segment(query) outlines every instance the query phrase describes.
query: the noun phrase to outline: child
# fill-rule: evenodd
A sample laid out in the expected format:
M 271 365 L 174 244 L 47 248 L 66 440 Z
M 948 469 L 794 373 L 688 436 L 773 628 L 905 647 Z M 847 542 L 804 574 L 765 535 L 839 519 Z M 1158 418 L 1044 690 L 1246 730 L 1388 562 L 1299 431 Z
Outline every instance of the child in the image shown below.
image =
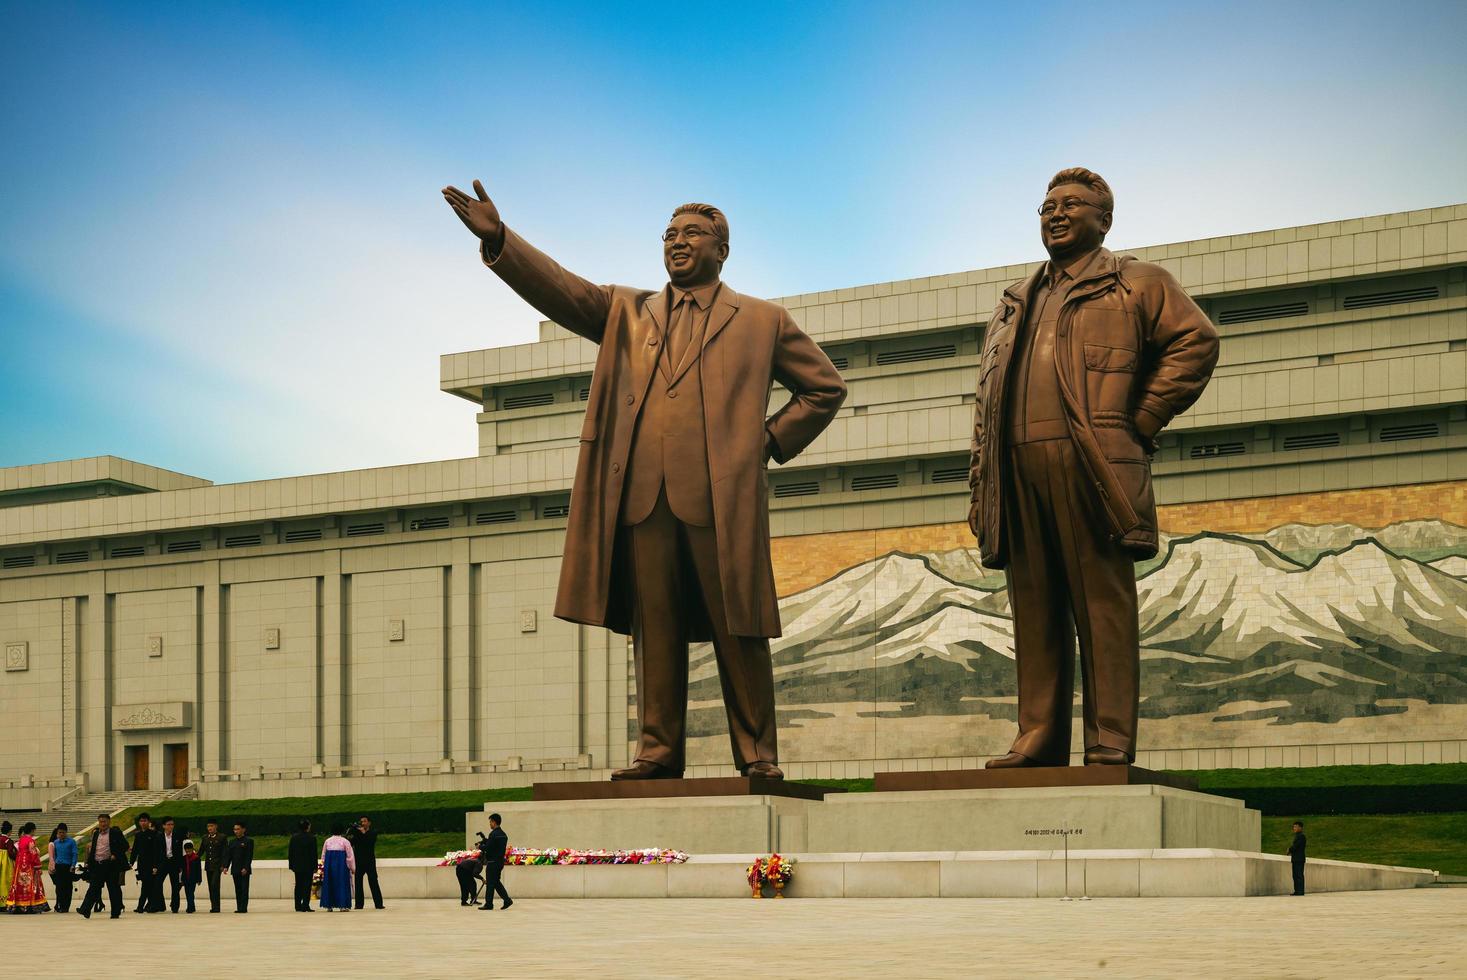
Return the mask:
M 182 875 L 187 904 L 187 914 L 193 914 L 195 910 L 195 889 L 202 879 L 202 872 L 200 858 L 195 849 L 193 841 L 187 839 L 184 843 L 184 864 Z

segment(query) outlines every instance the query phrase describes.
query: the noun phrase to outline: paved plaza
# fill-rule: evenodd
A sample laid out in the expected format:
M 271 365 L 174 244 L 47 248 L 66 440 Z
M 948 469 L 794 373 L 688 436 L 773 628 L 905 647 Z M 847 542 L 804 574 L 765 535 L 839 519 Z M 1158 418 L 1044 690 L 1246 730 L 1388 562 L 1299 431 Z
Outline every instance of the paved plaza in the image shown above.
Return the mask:
M 1324 894 L 1302 898 L 1046 900 L 522 900 L 507 912 L 484 913 L 459 907 L 456 901 L 399 901 L 382 912 L 294 914 L 286 901 L 259 902 L 248 915 L 136 916 L 86 922 L 74 915 L 2 921 L 6 976 L 196 977 L 801 977 L 1143 976 L 1388 977 L 1467 976 L 1467 888 Z

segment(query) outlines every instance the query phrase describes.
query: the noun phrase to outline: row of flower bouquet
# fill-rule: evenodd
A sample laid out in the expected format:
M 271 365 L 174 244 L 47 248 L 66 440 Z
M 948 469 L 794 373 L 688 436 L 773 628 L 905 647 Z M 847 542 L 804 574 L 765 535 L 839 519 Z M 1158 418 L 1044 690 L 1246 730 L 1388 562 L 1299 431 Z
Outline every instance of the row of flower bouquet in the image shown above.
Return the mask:
M 775 853 L 766 858 L 755 858 L 754 862 L 746 869 L 746 877 L 752 890 L 752 898 L 763 898 L 763 886 L 767 884 L 773 886 L 775 898 L 783 898 L 783 890 L 794 876 L 795 859 Z
M 506 854 L 506 865 L 589 865 L 668 864 L 685 863 L 688 858 L 687 853 L 678 850 L 653 848 L 623 850 L 551 848 L 547 849 L 525 848 L 509 848 Z M 447 853 L 438 866 L 454 866 L 468 860 L 479 860 L 479 850 L 465 850 Z

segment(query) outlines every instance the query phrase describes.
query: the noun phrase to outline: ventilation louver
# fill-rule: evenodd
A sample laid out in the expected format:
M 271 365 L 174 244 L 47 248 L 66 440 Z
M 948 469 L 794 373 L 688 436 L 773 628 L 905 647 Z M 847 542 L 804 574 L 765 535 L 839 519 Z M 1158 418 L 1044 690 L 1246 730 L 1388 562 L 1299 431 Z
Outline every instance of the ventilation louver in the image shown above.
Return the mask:
M 321 540 L 323 536 L 323 531 L 319 528 L 311 528 L 309 529 L 299 529 L 287 530 L 284 535 L 285 542 L 292 543 L 315 541 Z
M 1310 311 L 1306 300 L 1230 310 L 1218 314 L 1217 322 L 1221 325 L 1276 319 L 1304 315 Z
M 451 518 L 441 515 L 414 519 L 410 521 L 409 530 L 418 531 L 445 529 L 451 527 Z
M 224 548 L 230 548 L 258 546 L 263 543 L 263 539 L 262 535 L 258 533 L 251 534 L 229 535 L 224 538 Z
M 385 533 L 386 529 L 384 522 L 366 522 L 366 523 L 347 525 L 345 531 L 347 537 L 370 536 Z
M 1244 454 L 1248 449 L 1242 440 L 1235 440 L 1206 444 L 1193 445 L 1188 452 L 1188 459 L 1205 459 L 1223 457 Z
M 143 556 L 144 552 L 144 546 L 140 545 L 116 546 L 109 553 L 109 557 L 114 558 L 130 558 Z
M 820 483 L 814 480 L 780 483 L 772 486 L 772 492 L 775 498 L 785 498 L 815 495 L 820 493 Z
M 876 365 L 893 365 L 955 357 L 957 352 L 955 343 L 917 348 L 911 348 L 879 352 L 876 357 Z
M 0 559 L 0 568 L 9 569 L 32 567 L 36 564 L 36 559 L 34 555 L 14 555 Z
M 554 392 L 544 392 L 540 393 L 505 396 L 501 402 L 501 408 L 505 410 L 546 406 L 554 403 Z
M 1283 450 L 1290 451 L 1332 447 L 1341 445 L 1341 435 L 1337 432 L 1323 432 L 1319 433 L 1286 436 L 1283 440 Z
M 1381 427 L 1378 433 L 1378 441 L 1387 442 L 1432 438 L 1440 436 L 1440 428 L 1437 422 L 1420 422 L 1414 423 L 1395 424 Z
M 172 554 L 194 552 L 202 550 L 202 542 L 198 540 L 190 540 L 186 541 L 178 541 L 170 542 L 165 545 L 165 553 Z
M 948 467 L 933 470 L 930 475 L 930 482 L 934 484 L 955 483 L 967 483 L 970 475 L 968 467 Z
M 53 563 L 58 564 L 65 564 L 85 562 L 90 559 L 90 552 L 86 550 L 76 550 L 72 551 L 58 552 L 54 555 Z
M 834 356 L 830 358 L 832 364 L 837 370 L 841 371 L 848 370 L 850 363 L 850 359 L 846 356 Z
M 1437 286 L 1421 287 L 1382 291 L 1346 296 L 1342 303 L 1343 309 L 1350 310 L 1439 298 L 1440 293 Z
M 569 503 L 561 504 L 546 505 L 543 510 L 543 518 L 547 519 L 564 518 L 568 516 L 569 512 Z
M 590 388 L 587 386 L 579 389 L 578 394 L 578 400 L 583 402 L 589 399 Z
M 484 511 L 475 515 L 474 524 L 479 525 L 489 525 L 513 522 L 518 521 L 518 512 L 514 510 L 501 510 L 497 511 Z
M 899 475 L 894 473 L 857 476 L 851 479 L 851 489 L 855 491 L 864 491 L 893 488 L 899 486 Z

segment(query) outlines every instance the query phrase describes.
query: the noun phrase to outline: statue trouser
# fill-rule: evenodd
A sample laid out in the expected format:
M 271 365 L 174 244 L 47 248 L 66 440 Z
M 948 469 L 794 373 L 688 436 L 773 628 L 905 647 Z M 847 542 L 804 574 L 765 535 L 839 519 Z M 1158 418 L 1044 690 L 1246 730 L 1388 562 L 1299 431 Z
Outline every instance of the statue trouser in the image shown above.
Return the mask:
M 1004 508 L 1009 561 L 1006 573 L 1014 623 L 1018 686 L 1019 735 L 1012 749 L 1042 765 L 1068 765 L 1074 688 L 1075 640 L 1078 633 L 1082 679 L 1085 749 L 1104 746 L 1135 756 L 1139 687 L 1139 648 L 1136 592 L 1133 557 L 1110 537 L 1110 525 L 1080 455 L 1069 438 L 1010 444 Z
M 663 494 L 645 521 L 620 528 L 631 574 L 639 739 L 635 760 L 654 763 L 679 773 L 684 769 L 688 691 L 688 639 L 690 618 L 707 611 L 728 720 L 734 762 L 741 771 L 752 762 L 778 763 L 772 663 L 768 638 L 731 635 L 727 629 L 714 528 L 685 524 L 676 517 Z

